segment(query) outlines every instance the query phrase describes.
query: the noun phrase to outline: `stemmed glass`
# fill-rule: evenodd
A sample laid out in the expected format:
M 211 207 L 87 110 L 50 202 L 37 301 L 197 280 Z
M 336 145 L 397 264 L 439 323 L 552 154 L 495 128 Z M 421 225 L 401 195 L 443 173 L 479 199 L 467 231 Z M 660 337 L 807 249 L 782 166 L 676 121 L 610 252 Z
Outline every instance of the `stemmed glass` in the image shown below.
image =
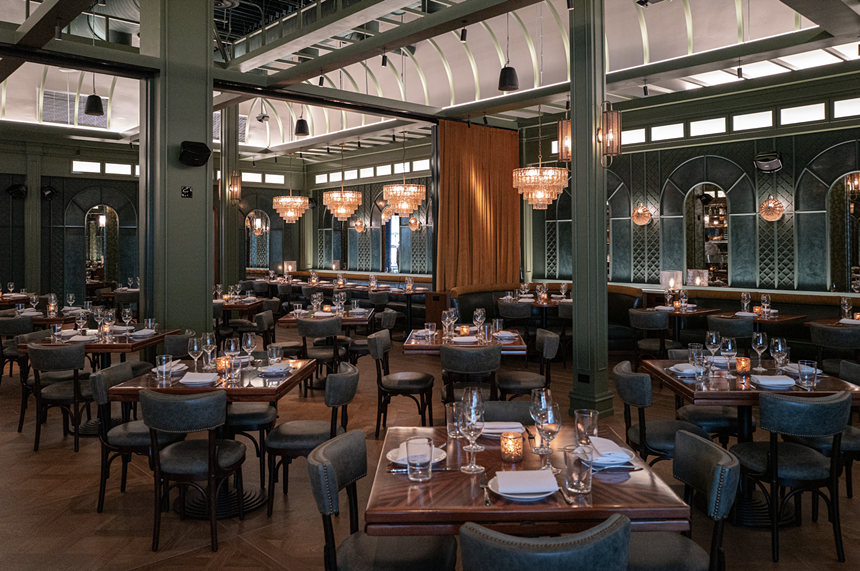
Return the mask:
M 520 295 L 523 296 L 527 296 L 529 292 L 529 284 L 527 283 L 521 283 L 520 286 Z
M 463 399 L 463 410 L 472 410 L 479 411 L 482 415 L 484 409 L 483 398 L 483 394 L 480 387 L 472 386 L 464 388 Z M 480 452 L 484 450 L 483 446 L 475 443 L 474 441 L 470 441 L 470 444 L 464 447 L 463 449 L 469 452 Z
M 562 420 L 558 404 L 553 402 L 539 411 L 536 427 L 543 441 L 546 443 L 544 457 L 544 463 L 541 468 L 550 470 L 555 474 L 561 473 L 559 469 L 553 467 L 550 463 L 549 459 L 553 451 L 550 447 L 552 441 L 559 432 L 561 428 Z
M 456 308 L 452 308 L 448 311 L 450 311 L 452 320 L 452 325 L 457 323 L 459 320 L 459 310 Z
M 240 339 L 236 337 L 232 337 L 225 340 L 224 347 L 224 354 L 229 357 L 231 365 L 230 369 L 232 373 L 236 359 L 241 353 L 241 348 Z
M 14 282 L 11 281 L 7 283 L 7 288 L 10 294 L 14 292 Z
M 551 390 L 547 388 L 542 388 L 540 389 L 532 389 L 530 406 L 529 411 L 531 417 L 537 424 L 539 416 L 541 410 L 552 404 Z M 536 446 L 532 448 L 531 452 L 535 454 L 541 454 L 545 446 Z
M 741 296 L 742 306 L 742 312 L 749 312 L 749 306 L 751 299 L 751 294 L 748 292 L 742 292 Z
M 77 330 L 83 334 L 83 330 L 84 330 L 87 323 L 87 313 L 81 312 L 76 316 L 75 321 Z
M 93 317 L 97 324 L 98 332 L 99 337 L 101 337 L 102 331 L 101 332 L 102 327 L 101 327 L 104 320 L 104 308 L 96 308 Z
M 133 278 L 129 276 L 127 279 L 128 288 L 131 289 L 133 285 Z
M 215 291 L 217 295 L 217 298 L 221 298 L 223 290 L 223 285 L 219 283 L 215 285 Z
M 787 352 L 788 346 L 784 338 L 775 337 L 770 340 L 770 352 L 777 365 L 777 372 L 781 372 Z
M 758 372 L 763 372 L 766 370 L 761 364 L 761 359 L 762 353 L 768 348 L 768 339 L 766 333 L 762 332 L 753 332 L 752 347 L 758 355 L 758 365 L 752 370 Z
M 202 349 L 207 353 L 209 365 L 203 368 L 205 370 L 213 370 L 212 359 L 212 353 L 217 347 L 215 334 L 211 332 L 207 333 L 203 333 L 201 339 L 202 345 Z
M 126 331 L 128 331 L 129 323 L 133 320 L 132 311 L 130 308 L 124 308 L 122 311 L 122 319 L 126 326 Z
M 771 298 L 770 294 L 762 294 L 761 297 L 762 315 L 766 320 L 770 315 L 770 310 Z
M 443 337 L 443 341 L 450 339 L 451 335 L 451 331 L 450 330 L 454 322 L 453 315 L 451 310 L 444 310 L 442 313 L 442 321 L 444 329 Z
M 188 341 L 188 352 L 194 361 L 194 372 L 197 373 L 197 362 L 200 357 L 203 353 L 203 344 L 201 340 L 195 337 L 191 337 Z
M 476 308 L 473 313 L 473 324 L 480 333 L 481 325 L 485 322 L 486 316 L 486 312 L 484 308 Z
M 566 282 L 562 282 L 560 286 L 560 293 L 562 297 L 562 298 L 566 298 L 567 288 L 568 290 L 568 285 Z
M 31 306 L 32 309 L 35 310 L 37 305 L 38 305 L 38 297 L 36 293 L 32 293 L 29 297 L 30 297 L 29 302 Z
M 681 306 L 683 312 L 684 310 L 685 312 L 687 304 L 688 296 L 687 290 L 683 289 L 679 291 L 679 299 L 681 302 Z
M 666 289 L 664 294 L 665 302 L 666 307 L 673 307 L 673 295 L 671 291 L 671 290 Z
M 242 348 L 245 352 L 250 359 L 250 357 L 252 352 L 256 349 L 257 344 L 256 333 L 243 333 L 242 340 Z
M 842 311 L 842 318 L 851 318 L 851 310 L 853 306 L 852 301 L 850 297 L 841 297 L 840 304 Z
M 115 314 L 113 310 L 103 310 L 103 318 L 104 324 L 108 326 L 108 331 L 106 334 L 106 341 L 110 342 L 110 331 L 116 320 Z
M 716 352 L 720 347 L 721 343 L 721 337 L 719 331 L 707 331 L 706 333 L 705 346 L 711 354 L 712 359 Z
M 721 340 L 720 350 L 721 356 L 726 356 L 727 379 L 737 378 L 730 373 L 731 361 L 737 354 L 737 344 L 735 339 L 730 337 L 723 337 Z
M 463 405 L 458 422 L 458 427 L 460 431 L 470 443 L 462 448 L 469 452 L 469 464 L 459 467 L 461 471 L 468 474 L 475 474 L 484 472 L 485 468 L 475 463 L 476 452 L 475 447 L 475 440 L 479 437 L 483 430 L 484 426 L 484 416 L 483 407 L 471 406 L 473 407 Z
M 67 293 L 67 300 L 68 306 L 73 306 L 75 301 L 75 294 L 73 293 Z

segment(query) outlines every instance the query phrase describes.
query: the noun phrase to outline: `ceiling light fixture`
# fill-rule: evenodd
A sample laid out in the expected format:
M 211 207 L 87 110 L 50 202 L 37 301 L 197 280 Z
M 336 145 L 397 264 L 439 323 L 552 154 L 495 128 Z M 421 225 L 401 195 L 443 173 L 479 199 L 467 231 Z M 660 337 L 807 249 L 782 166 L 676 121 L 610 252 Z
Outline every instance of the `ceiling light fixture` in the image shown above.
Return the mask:
M 302 106 L 302 110 L 299 118 L 296 123 L 295 130 L 294 134 L 297 139 L 301 139 L 309 136 L 310 132 L 308 122 L 303 117 L 304 106 Z
M 514 169 L 513 174 L 513 185 L 523 197 L 535 210 L 545 210 L 561 193 L 568 182 L 568 169 L 557 167 L 543 167 L 541 146 L 542 132 L 541 105 L 538 109 L 539 126 L 538 139 L 538 153 L 539 163 L 538 167 L 526 167 Z
M 426 196 L 426 189 L 424 185 L 406 183 L 406 168 L 403 168 L 403 178 L 402 183 L 389 184 L 383 186 L 383 197 L 398 216 L 410 216 L 424 200 Z M 403 132 L 403 164 L 406 165 L 406 132 Z
M 601 165 L 607 168 L 611 165 L 613 157 L 621 155 L 621 111 L 617 111 L 613 110 L 611 102 L 605 100 L 601 106 L 601 127 L 598 131 L 598 140 L 601 144 Z M 609 163 L 604 164 L 603 160 L 603 156 L 610 157 Z
M 345 191 L 343 184 L 344 179 L 343 152 L 343 143 L 341 143 L 341 189 L 338 191 L 330 191 L 323 193 L 323 203 L 339 221 L 347 221 L 362 203 L 362 196 L 361 192 L 351 191 Z
M 565 118 L 558 122 L 558 160 L 562 162 L 570 162 L 572 158 L 571 122 L 568 118 L 570 104 L 569 99 L 566 104 Z
M 279 213 L 286 223 L 293 223 L 300 219 L 309 206 L 309 202 L 308 197 L 302 196 L 293 196 L 292 189 L 292 152 L 290 155 L 290 184 L 289 182 L 290 192 L 289 196 L 281 196 L 273 198 L 273 208 Z
M 108 0 L 98 0 L 97 3 L 98 6 L 102 7 L 106 7 L 107 1 Z
M 573 10 L 574 8 L 574 0 L 567 0 L 567 9 L 569 10 Z
M 420 223 L 416 217 L 412 216 L 408 221 L 408 227 L 409 227 L 411 231 L 417 231 L 420 227 Z
M 325 86 L 324 85 L 324 77 L 322 74 L 319 79 L 318 85 L 321 87 Z
M 647 80 L 644 80 L 645 82 L 643 86 L 643 92 L 646 97 L 649 95 L 649 92 L 647 84 Z
M 85 115 L 92 116 L 104 116 L 104 111 L 103 104 L 101 98 L 96 94 L 95 81 L 95 73 L 93 73 L 93 94 L 87 97 L 85 105 Z
M 388 60 L 387 55 L 383 53 L 382 58 L 382 67 L 387 67 Z
M 460 42 L 462 43 L 466 43 L 467 41 L 467 30 L 465 26 L 464 26 L 461 31 L 460 36 Z
M 359 217 L 354 224 L 354 228 L 358 233 L 362 233 L 365 231 L 366 227 L 364 221 L 360 218 Z
M 518 77 L 515 68 L 510 66 L 509 49 L 509 12 L 506 16 L 506 64 L 501 68 L 498 85 L 498 90 L 505 92 L 515 91 L 519 89 Z
M 58 40 L 62 40 L 62 27 L 61 22 L 58 18 L 55 27 L 55 34 L 54 39 Z

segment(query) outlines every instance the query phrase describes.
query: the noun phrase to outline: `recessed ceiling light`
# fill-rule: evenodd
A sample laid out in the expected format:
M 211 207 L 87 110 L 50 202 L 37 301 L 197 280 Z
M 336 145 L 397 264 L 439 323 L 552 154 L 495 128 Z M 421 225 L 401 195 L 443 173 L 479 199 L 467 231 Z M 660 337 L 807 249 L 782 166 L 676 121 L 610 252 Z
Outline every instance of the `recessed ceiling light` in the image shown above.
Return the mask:
M 733 73 L 727 73 L 721 70 L 688 76 L 693 80 L 706 85 L 711 86 L 719 85 L 733 82 L 742 81 Z
M 748 78 L 755 78 L 769 76 L 789 72 L 790 70 L 784 67 L 769 61 L 763 61 L 749 64 L 744 64 L 743 69 L 743 74 Z
M 841 62 L 842 60 L 835 56 L 823 50 L 814 50 L 809 52 L 780 57 L 780 60 L 797 69 L 806 69 Z

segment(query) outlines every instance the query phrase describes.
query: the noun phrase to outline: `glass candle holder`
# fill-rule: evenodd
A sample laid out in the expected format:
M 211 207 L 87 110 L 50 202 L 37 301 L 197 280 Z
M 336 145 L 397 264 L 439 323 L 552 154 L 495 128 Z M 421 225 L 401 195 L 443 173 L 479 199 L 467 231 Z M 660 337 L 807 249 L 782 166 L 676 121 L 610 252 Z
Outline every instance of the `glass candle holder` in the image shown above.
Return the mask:
M 682 306 L 682 302 L 677 300 L 673 302 L 673 306 L 675 310 L 680 310 Z
M 762 311 L 763 311 L 761 306 L 754 306 L 753 309 L 754 314 L 759 317 L 762 315 Z
M 465 336 L 469 335 L 469 329 L 470 329 L 468 325 L 462 325 L 460 326 L 459 327 L 459 333 L 461 336 Z
M 406 283 L 406 290 L 407 292 L 411 292 L 413 288 L 413 284 L 411 283 Z
M 57 303 L 49 303 L 47 308 L 49 317 L 56 317 L 57 313 Z
M 324 305 L 323 304 L 322 311 L 327 313 L 330 312 L 331 312 L 331 306 L 329 305 Z
M 860 312 L 855 312 L 853 315 L 853 319 L 858 320 L 860 320 Z
M 744 357 L 736 357 L 736 368 L 737 372 L 741 374 L 745 374 L 750 372 L 751 361 L 750 358 Z
M 523 461 L 523 434 L 515 432 L 506 432 L 501 434 L 501 458 L 503 462 L 508 462 L 517 463 Z
M 229 368 L 229 357 L 223 356 L 225 357 L 220 357 L 216 359 L 216 372 L 220 373 L 224 373 L 228 372 Z

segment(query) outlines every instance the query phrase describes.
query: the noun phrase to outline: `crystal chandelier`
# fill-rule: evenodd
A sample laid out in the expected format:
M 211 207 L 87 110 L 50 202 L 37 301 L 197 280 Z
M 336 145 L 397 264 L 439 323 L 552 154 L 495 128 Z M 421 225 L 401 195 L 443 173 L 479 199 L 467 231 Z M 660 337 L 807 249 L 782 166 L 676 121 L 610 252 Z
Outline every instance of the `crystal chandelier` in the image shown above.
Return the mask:
M 385 206 L 381 213 L 381 221 L 383 225 L 389 222 L 393 214 L 393 209 L 389 206 Z
M 850 200 L 856 200 L 860 194 L 860 173 L 854 173 L 846 176 L 845 179 L 845 188 Z
M 362 196 L 360 192 L 354 191 L 346 191 L 343 186 L 344 175 L 342 174 L 341 181 L 342 185 L 340 191 L 330 191 L 323 193 L 323 203 L 339 221 L 347 221 L 362 203 Z M 341 152 L 342 172 L 343 174 L 343 144 L 341 144 Z
M 300 219 L 309 206 L 309 202 L 308 197 L 302 196 L 292 196 L 292 152 L 290 155 L 290 196 L 279 196 L 273 198 L 273 207 L 285 221 L 287 223 L 292 223 Z
M 539 130 L 538 145 L 539 163 L 538 167 L 526 167 L 514 169 L 513 174 L 513 185 L 523 197 L 535 210 L 544 210 L 562 193 L 568 182 L 568 169 L 558 167 L 543 167 L 541 147 L 542 125 L 539 105 Z
M 407 184 L 405 175 L 406 170 L 404 165 L 403 172 L 403 179 L 402 183 L 391 184 L 383 186 L 383 197 L 398 216 L 410 216 L 413 211 L 424 201 L 426 193 L 424 185 L 414 184 Z M 403 131 L 403 164 L 406 165 L 406 133 Z

